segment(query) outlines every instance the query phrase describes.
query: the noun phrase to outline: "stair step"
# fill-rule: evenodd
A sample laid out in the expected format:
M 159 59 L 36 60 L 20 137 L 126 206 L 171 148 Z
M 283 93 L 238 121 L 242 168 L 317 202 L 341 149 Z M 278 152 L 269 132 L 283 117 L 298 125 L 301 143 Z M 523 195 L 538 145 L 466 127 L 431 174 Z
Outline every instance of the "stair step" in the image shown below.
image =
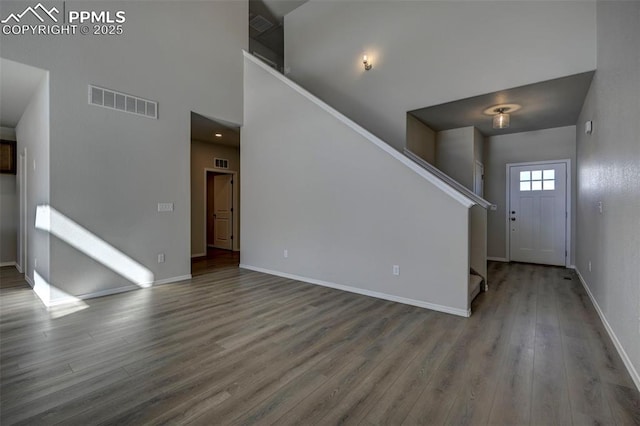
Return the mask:
M 473 274 L 469 274 L 469 300 L 471 301 L 479 294 L 481 287 L 481 283 L 483 282 L 483 278 L 481 276 Z

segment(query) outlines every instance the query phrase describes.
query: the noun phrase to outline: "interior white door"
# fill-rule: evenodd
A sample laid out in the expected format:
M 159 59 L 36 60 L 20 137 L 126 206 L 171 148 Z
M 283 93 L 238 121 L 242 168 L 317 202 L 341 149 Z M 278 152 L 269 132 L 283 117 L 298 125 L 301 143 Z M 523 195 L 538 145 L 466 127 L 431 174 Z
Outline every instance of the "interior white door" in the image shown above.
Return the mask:
M 566 237 L 567 215 L 566 197 L 567 191 L 567 176 L 566 163 L 551 163 L 538 165 L 519 165 L 510 167 L 509 178 L 510 203 L 508 215 L 509 227 L 509 234 L 510 260 L 514 261 L 564 266 L 566 257 Z
M 232 242 L 232 206 L 233 202 L 232 179 L 232 175 L 227 174 L 223 175 L 216 175 L 214 178 L 214 246 L 218 248 L 231 250 L 233 245 Z

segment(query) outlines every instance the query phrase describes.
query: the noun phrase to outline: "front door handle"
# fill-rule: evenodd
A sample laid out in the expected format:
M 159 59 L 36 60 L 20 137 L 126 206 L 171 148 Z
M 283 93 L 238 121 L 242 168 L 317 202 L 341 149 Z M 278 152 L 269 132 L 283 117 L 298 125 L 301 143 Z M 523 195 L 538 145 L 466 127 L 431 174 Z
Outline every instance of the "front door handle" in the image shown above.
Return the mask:
M 512 216 L 511 221 L 516 221 L 516 218 L 513 218 Z

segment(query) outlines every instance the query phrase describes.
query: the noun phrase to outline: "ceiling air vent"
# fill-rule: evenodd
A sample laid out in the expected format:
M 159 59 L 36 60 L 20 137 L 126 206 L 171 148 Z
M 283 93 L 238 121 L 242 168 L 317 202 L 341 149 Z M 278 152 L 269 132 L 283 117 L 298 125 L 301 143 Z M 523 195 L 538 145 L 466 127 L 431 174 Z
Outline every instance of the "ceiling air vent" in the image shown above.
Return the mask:
M 260 15 L 255 15 L 249 22 L 250 27 L 257 31 L 261 33 L 273 27 L 273 24 L 268 20 L 262 16 Z
M 222 169 L 228 169 L 229 167 L 229 163 L 228 159 L 214 158 L 214 160 L 215 168 Z
M 97 86 L 89 85 L 89 104 L 106 108 L 118 110 L 124 112 L 155 119 L 158 119 L 158 104 L 157 102 L 126 94 L 109 89 L 102 88 Z

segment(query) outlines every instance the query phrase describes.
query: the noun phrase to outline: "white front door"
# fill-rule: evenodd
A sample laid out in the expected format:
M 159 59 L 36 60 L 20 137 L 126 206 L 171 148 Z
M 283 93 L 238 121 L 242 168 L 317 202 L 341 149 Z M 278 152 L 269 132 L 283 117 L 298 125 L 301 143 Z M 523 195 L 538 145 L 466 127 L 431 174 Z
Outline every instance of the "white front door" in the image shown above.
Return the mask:
M 567 215 L 566 195 L 567 191 L 567 170 L 566 163 L 550 163 L 534 165 L 515 165 L 509 167 L 509 182 L 510 204 L 507 219 L 509 223 L 509 234 L 510 260 L 514 261 L 564 266 L 566 257 L 566 237 Z
M 214 247 L 224 249 L 232 250 L 232 192 L 232 175 L 227 174 L 223 175 L 216 175 L 214 178 Z

